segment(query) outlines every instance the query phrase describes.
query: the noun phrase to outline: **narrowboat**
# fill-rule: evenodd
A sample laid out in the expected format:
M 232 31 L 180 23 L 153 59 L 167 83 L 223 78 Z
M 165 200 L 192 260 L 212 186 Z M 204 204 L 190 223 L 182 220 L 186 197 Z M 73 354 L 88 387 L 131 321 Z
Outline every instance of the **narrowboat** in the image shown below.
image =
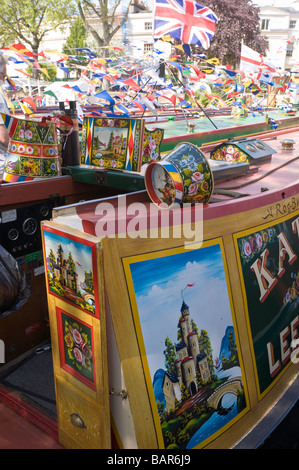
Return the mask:
M 32 293 L 19 309 L 0 314 L 0 329 L 5 358 L 0 377 L 0 399 L 57 439 L 62 448 L 76 449 L 149 450 L 188 451 L 192 449 L 258 449 L 298 400 L 299 255 L 299 201 L 298 120 L 296 116 L 273 121 L 244 125 L 183 133 L 175 122 L 145 124 L 140 119 L 116 117 L 89 117 L 83 123 L 79 162 L 67 165 L 62 176 L 40 181 L 1 184 L 1 238 L 3 247 L 23 266 Z M 21 232 L 37 218 L 34 211 L 38 204 L 39 239 L 32 244 Z M 38 361 L 41 373 L 49 379 L 44 390 L 38 376 Z M 6 235 L 21 233 L 21 239 L 7 240 Z M 48 213 L 41 209 L 49 200 L 53 202 Z

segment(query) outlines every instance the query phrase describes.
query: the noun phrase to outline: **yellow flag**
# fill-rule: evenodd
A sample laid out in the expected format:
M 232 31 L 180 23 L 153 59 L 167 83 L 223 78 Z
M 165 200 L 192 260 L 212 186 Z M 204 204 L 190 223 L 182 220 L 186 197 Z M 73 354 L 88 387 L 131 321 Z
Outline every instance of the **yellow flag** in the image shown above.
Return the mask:
M 13 104 L 10 100 L 7 100 L 7 104 L 13 115 L 14 113 L 15 115 L 15 108 Z
M 160 38 L 159 39 L 165 42 L 170 42 L 172 39 L 170 35 L 167 35 L 163 36 Z
M 94 61 L 99 63 L 103 65 L 105 65 L 107 62 L 108 61 L 103 58 L 98 58 L 94 60 Z
M 215 57 L 216 58 L 207 59 L 206 62 L 212 64 L 216 65 L 220 65 L 220 63 L 219 59 Z
M 69 57 L 68 55 L 57 50 L 46 50 L 43 52 L 50 53 L 58 55 L 66 60 L 70 58 Z
M 174 47 L 182 51 L 183 53 L 184 51 L 183 46 L 181 45 L 175 45 Z
M 51 80 L 51 79 L 46 69 L 44 68 L 40 68 L 39 70 L 48 77 L 49 80 Z
M 19 101 L 19 104 L 24 114 L 29 114 L 27 115 L 35 116 L 31 109 L 24 104 L 23 102 Z

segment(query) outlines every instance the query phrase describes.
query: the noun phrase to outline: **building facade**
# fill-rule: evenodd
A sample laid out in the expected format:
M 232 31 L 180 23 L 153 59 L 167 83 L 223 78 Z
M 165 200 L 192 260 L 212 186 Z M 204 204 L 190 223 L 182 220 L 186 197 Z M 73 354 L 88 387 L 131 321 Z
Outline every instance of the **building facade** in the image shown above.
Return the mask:
M 260 7 L 260 25 L 262 34 L 267 37 L 269 44 L 269 49 L 267 52 L 266 56 L 281 72 L 299 72 L 299 1 L 295 1 L 291 6 L 282 6 L 266 5 Z

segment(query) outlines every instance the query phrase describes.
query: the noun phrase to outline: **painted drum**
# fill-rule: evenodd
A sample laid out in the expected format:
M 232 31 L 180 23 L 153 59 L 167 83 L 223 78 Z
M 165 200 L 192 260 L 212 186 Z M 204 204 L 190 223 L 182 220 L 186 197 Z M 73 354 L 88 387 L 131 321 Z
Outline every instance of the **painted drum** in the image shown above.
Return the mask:
M 213 194 L 214 183 L 213 174 L 208 162 L 202 152 L 195 145 L 185 142 L 176 146 L 166 157 L 159 161 L 150 163 L 145 170 L 145 185 L 149 196 L 153 203 L 161 209 L 170 209 L 174 204 L 191 203 L 198 203 L 207 204 Z
M 59 145 L 57 135 L 57 126 L 55 121 L 45 120 L 32 120 L 17 118 L 16 117 L 2 114 L 4 122 L 9 134 L 9 143 L 4 165 L 3 178 L 4 182 L 16 182 L 23 181 L 38 180 L 61 175 L 61 170 Z

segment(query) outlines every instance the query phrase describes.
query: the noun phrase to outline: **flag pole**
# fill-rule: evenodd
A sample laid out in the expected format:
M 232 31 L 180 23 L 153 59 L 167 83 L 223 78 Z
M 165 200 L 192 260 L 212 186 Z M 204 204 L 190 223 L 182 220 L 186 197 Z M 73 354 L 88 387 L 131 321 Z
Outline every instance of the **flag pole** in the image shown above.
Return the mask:
M 200 109 L 204 114 L 216 129 L 218 129 L 216 125 L 204 110 L 198 103 L 198 106 Z M 184 85 L 179 78 L 176 78 L 177 80 L 184 89 L 186 90 L 185 86 Z M 168 68 L 168 69 L 173 76 L 173 72 Z M 181 108 L 184 115 L 185 116 L 183 109 L 184 108 Z M 185 118 L 188 126 L 188 122 L 186 117 Z M 167 68 L 169 66 L 166 64 Z

